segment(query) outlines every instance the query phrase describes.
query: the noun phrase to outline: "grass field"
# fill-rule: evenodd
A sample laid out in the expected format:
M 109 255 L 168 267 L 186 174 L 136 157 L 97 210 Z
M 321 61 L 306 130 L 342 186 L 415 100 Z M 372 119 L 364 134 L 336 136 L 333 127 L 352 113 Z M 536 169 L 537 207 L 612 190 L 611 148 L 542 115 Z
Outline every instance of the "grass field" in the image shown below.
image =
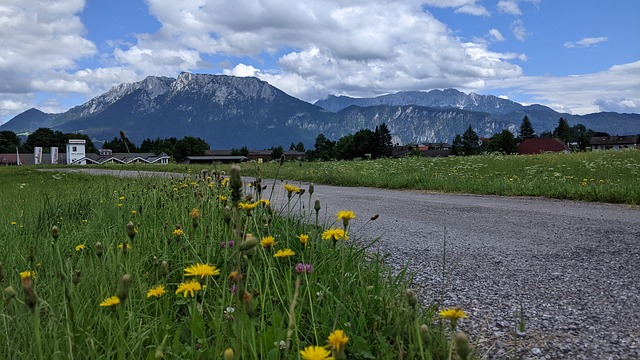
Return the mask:
M 485 155 L 469 157 L 427 158 L 419 157 L 410 157 L 399 159 L 383 159 L 368 161 L 299 162 L 287 162 L 281 169 L 278 163 L 266 163 L 262 168 L 264 178 L 277 178 L 343 186 L 361 186 L 400 189 L 412 189 L 444 192 L 516 196 L 538 196 L 551 198 L 631 204 L 640 205 L 640 149 L 620 151 L 599 151 L 564 154 L 554 153 L 526 156 Z M 170 165 L 165 167 L 137 166 L 141 170 L 147 169 L 186 172 L 186 165 Z M 257 162 L 250 162 L 243 165 L 243 174 L 255 176 L 257 172 Z M 211 169 L 214 165 L 189 165 L 188 169 L 197 172 L 203 169 Z M 221 169 L 228 170 L 228 166 L 217 166 Z
M 297 203 L 311 195 L 298 193 L 296 189 L 281 198 L 262 198 L 253 187 L 199 173 L 183 181 L 148 178 L 127 179 L 38 171 L 32 167 L 1 167 L 2 196 L 0 210 L 0 286 L 4 289 L 0 309 L 0 358 L 7 359 L 324 359 L 330 357 L 356 359 L 451 359 L 455 335 L 448 319 L 463 315 L 453 309 L 438 316 L 438 304 L 425 309 L 408 288 L 410 280 L 406 273 L 394 274 L 363 246 L 350 246 L 358 237 L 343 220 L 327 225 L 301 221 L 306 214 L 288 217 L 279 216 L 298 196 Z M 294 176 L 297 164 L 285 164 L 282 175 Z M 318 174 L 327 164 L 302 164 Z M 351 240 L 345 241 L 340 232 L 346 230 Z M 455 348 L 464 351 L 463 338 Z M 245 191 L 240 199 L 235 188 Z M 384 160 L 370 165 L 385 166 Z

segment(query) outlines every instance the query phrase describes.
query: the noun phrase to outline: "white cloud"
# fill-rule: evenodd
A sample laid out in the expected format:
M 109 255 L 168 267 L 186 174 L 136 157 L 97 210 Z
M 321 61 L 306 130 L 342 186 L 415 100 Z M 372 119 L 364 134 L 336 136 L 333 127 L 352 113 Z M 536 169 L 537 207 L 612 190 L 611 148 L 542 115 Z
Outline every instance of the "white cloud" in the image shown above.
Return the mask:
M 525 26 L 523 21 L 519 19 L 516 20 L 511 23 L 511 29 L 514 36 L 520 41 L 524 41 L 529 34 Z
M 577 48 L 575 47 L 581 48 L 594 46 L 601 43 L 608 41 L 608 37 L 588 37 L 574 42 L 565 42 L 564 45 L 565 48 Z
M 490 14 L 488 10 L 484 7 L 480 5 L 476 4 L 469 4 L 456 8 L 454 12 L 457 13 L 464 13 L 477 16 L 490 16 Z
M 619 111 L 640 113 L 640 81 L 637 76 L 640 71 L 640 61 L 631 63 L 613 66 L 607 70 L 595 73 L 576 75 L 565 77 L 539 76 L 525 76 L 515 79 L 496 80 L 488 81 L 486 89 L 497 90 L 509 89 L 512 94 L 528 95 L 532 96 L 533 103 L 538 103 L 549 106 L 558 111 L 576 114 L 583 114 L 604 111 Z
M 223 73 L 226 75 L 230 75 L 242 77 L 253 77 L 260 73 L 260 70 L 252 66 L 239 63 L 241 64 L 236 65 L 233 69 L 225 69 Z
M 497 29 L 494 28 L 489 30 L 489 34 L 493 41 L 497 41 L 500 42 L 505 41 L 505 39 L 501 32 Z
M 498 11 L 504 13 L 515 15 L 522 15 L 522 11 L 521 11 L 517 2 L 512 0 L 500 0 L 497 4 Z
M 0 24 L 2 24 L 2 45 L 0 49 L 0 76 L 3 80 L 2 92 L 27 92 L 32 90 L 29 85 L 29 79 L 36 77 L 41 79 L 34 80 L 44 84 L 50 81 L 55 82 L 55 78 L 46 78 L 50 76 L 56 76 L 60 70 L 72 69 L 76 67 L 76 61 L 82 58 L 94 55 L 97 51 L 95 45 L 84 37 L 85 29 L 77 15 L 84 7 L 84 0 L 42 0 L 26 1 L 8 0 L 0 4 Z

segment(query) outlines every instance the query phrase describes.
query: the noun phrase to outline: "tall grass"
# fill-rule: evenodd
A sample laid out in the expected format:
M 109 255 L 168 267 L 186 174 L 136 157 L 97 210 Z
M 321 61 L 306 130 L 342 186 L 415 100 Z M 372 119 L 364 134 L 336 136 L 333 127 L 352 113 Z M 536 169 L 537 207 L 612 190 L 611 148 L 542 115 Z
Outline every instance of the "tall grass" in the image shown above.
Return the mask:
M 358 234 L 349 234 L 352 240 L 322 240 L 322 235 L 329 225 L 303 221 L 314 214 L 280 215 L 309 196 L 294 192 L 289 199 L 281 190 L 270 200 L 254 186 L 241 184 L 243 203 L 251 204 L 262 199 L 252 210 L 241 210 L 234 202 L 230 185 L 217 174 L 204 173 L 181 179 L 91 177 L 77 174 L 42 172 L 27 168 L 0 168 L 0 181 L 3 185 L 0 212 L 0 286 L 4 289 L 0 309 L 0 359 L 110 359 L 114 358 L 243 359 L 297 359 L 307 346 L 326 346 L 333 331 L 343 330 L 349 339 L 344 350 L 327 348 L 335 358 L 366 359 L 450 359 L 449 329 L 437 318 L 437 304 L 426 308 L 417 303 L 409 288 L 411 279 L 405 272 L 395 274 L 365 246 L 355 245 Z M 192 279 L 185 270 L 199 263 L 206 269 L 193 287 L 193 295 L 176 291 Z M 277 245 L 262 247 L 259 241 L 272 235 Z M 274 257 L 277 251 L 287 249 L 295 253 L 292 257 Z M 115 296 L 117 304 L 101 307 L 102 302 Z M 309 236 L 306 244 L 300 241 L 301 233 Z
M 549 153 L 538 155 L 497 155 L 493 154 L 467 157 L 430 158 L 412 157 L 366 161 L 288 162 L 281 169 L 277 163 L 266 163 L 262 170 L 265 178 L 279 178 L 342 186 L 361 186 L 398 189 L 409 189 L 456 193 L 463 193 L 514 196 L 538 196 L 552 198 L 617 203 L 640 204 L 640 149 L 620 151 L 600 151 L 573 153 Z M 167 166 L 136 166 L 140 170 L 148 170 L 184 172 L 190 169 L 196 172 L 202 169 L 209 169 L 213 165 L 183 165 L 175 164 Z M 257 175 L 257 162 L 249 162 L 243 171 L 247 175 Z M 228 170 L 228 165 L 217 165 L 218 168 Z M 115 169 L 124 169 L 115 165 Z

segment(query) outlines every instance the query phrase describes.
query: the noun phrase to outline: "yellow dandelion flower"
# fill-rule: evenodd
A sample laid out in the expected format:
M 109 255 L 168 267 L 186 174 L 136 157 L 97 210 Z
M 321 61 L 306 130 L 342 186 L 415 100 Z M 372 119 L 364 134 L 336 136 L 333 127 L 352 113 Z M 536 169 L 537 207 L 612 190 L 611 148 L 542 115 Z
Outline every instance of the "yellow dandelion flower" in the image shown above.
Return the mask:
M 300 355 L 302 360 L 335 360 L 331 355 L 330 351 L 321 346 L 317 346 L 313 345 L 314 346 L 308 346 L 304 348 L 304 349 L 300 351 Z
M 172 231 L 172 235 L 177 236 L 175 237 L 180 237 L 184 235 L 184 231 L 182 229 L 178 228 L 179 229 L 176 229 Z
M 220 274 L 220 270 L 214 266 L 206 264 L 198 263 L 188 267 L 184 269 L 185 276 L 200 276 L 200 278 L 204 278 L 206 276 L 214 276 Z
M 221 186 L 225 187 L 226 186 L 229 184 L 229 178 L 223 178 L 221 182 Z
M 123 205 L 122 203 L 118 203 L 117 205 L 120 209 L 121 207 L 122 209 Z
M 119 243 L 118 246 L 119 249 L 123 249 L 127 250 L 132 248 L 132 245 L 128 243 Z
M 75 249 L 77 252 L 81 251 L 85 249 L 85 245 L 84 244 L 80 244 L 76 246 Z
M 462 309 L 458 308 L 447 308 L 440 311 L 439 314 L 440 318 L 453 319 L 468 318 L 468 316 Z
M 100 303 L 100 306 L 103 307 L 107 307 L 111 308 L 114 307 L 120 303 L 120 298 L 117 296 L 111 296 Z
M 336 351 L 339 352 L 344 349 L 344 347 L 347 343 L 349 339 L 345 334 L 343 330 L 337 329 L 336 328 L 329 336 L 327 340 L 328 346 L 329 346 Z
M 322 239 L 327 240 L 332 240 L 336 241 L 342 239 L 347 240 L 349 239 L 348 234 L 342 229 L 337 228 L 333 228 L 331 229 L 325 230 L 322 234 Z
M 194 208 L 189 212 L 189 216 L 193 219 L 199 219 L 201 216 L 200 210 L 196 208 Z
M 36 276 L 36 272 L 31 270 L 27 270 L 19 273 L 21 279 L 30 278 L 32 278 Z
M 270 201 L 266 199 L 261 199 L 259 202 L 259 203 L 264 205 L 266 206 L 270 205 Z
M 268 236 L 262 238 L 260 243 L 263 248 L 268 248 L 273 247 L 277 245 L 273 236 Z
M 218 195 L 218 199 L 221 201 L 223 201 L 223 202 L 227 200 L 227 196 L 222 195 Z
M 17 222 L 15 221 L 13 221 L 9 224 L 13 225 L 17 225 Z
M 277 258 L 287 258 L 292 256 L 296 253 L 292 250 L 288 248 L 285 249 L 282 249 L 277 251 L 273 256 Z
M 259 202 L 247 203 L 242 202 L 238 205 L 241 209 L 245 210 L 250 211 L 255 208 L 259 205 Z
M 292 185 L 291 185 L 287 183 L 284 186 L 289 195 L 295 192 L 296 193 L 300 193 L 302 189 L 296 186 Z
M 301 234 L 296 237 L 299 239 L 300 243 L 304 245 L 305 247 L 307 244 L 309 239 L 309 235 L 303 234 Z
M 131 213 L 131 214 L 135 216 L 137 213 L 137 211 L 136 210 L 132 210 Z
M 336 215 L 338 220 L 348 221 L 349 220 L 356 218 L 356 216 L 354 212 L 353 211 L 341 210 Z
M 188 282 L 184 282 L 179 285 L 175 293 L 178 294 L 182 293 L 184 298 L 188 296 L 186 295 L 190 295 L 191 297 L 195 297 L 195 292 L 198 291 L 202 290 L 202 285 L 196 280 L 192 280 Z
M 126 198 L 124 196 L 120 196 L 118 199 L 120 201 L 122 201 Z
M 153 297 L 157 297 L 158 298 L 162 296 L 166 293 L 165 289 L 163 285 L 159 285 L 155 287 L 150 289 L 147 293 L 147 298 Z

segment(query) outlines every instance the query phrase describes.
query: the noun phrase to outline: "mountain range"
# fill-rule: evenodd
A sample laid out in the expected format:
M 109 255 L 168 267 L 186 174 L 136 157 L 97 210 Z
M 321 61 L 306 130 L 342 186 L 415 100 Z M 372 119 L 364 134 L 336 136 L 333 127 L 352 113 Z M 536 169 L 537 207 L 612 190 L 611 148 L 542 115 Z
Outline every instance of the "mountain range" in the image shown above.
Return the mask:
M 572 125 L 580 123 L 593 130 L 623 135 L 640 133 L 640 114 L 597 113 L 580 116 L 560 113 L 541 105 L 526 106 L 492 95 L 466 94 L 455 89 L 402 92 L 370 98 L 354 98 L 343 96 L 330 96 L 313 104 L 295 98 L 257 78 L 185 73 L 175 78 L 150 76 L 141 81 L 114 86 L 111 90 L 63 113 L 49 114 L 36 109 L 29 109 L 0 126 L 0 130 L 10 130 L 17 133 L 31 132 L 42 126 L 68 133 L 86 133 L 97 143 L 117 137 L 121 129 L 130 140 L 139 144 L 143 139 L 194 136 L 204 139 L 215 149 L 247 147 L 256 149 L 302 142 L 310 149 L 319 133 L 333 140 L 365 128 L 371 129 L 386 122 L 395 143 L 428 142 L 450 142 L 457 134 L 461 134 L 470 126 L 482 137 L 488 137 L 506 128 L 516 133 L 524 116 L 528 116 L 537 132 L 553 130 L 562 116 Z

